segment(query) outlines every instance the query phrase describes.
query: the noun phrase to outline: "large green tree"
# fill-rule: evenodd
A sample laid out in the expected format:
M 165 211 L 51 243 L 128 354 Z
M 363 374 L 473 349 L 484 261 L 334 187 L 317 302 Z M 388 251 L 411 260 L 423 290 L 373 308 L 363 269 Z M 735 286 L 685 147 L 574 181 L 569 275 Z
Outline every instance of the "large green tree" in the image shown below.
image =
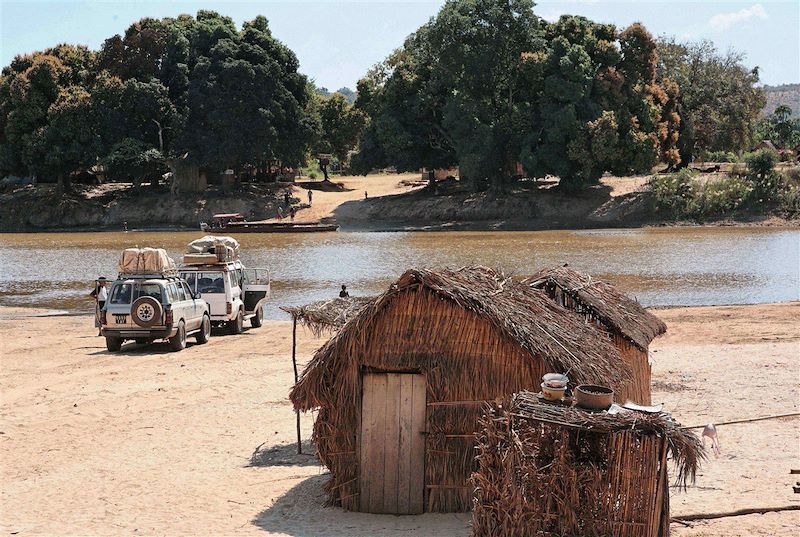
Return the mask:
M 348 154 L 356 145 L 366 122 L 366 114 L 349 103 L 346 96 L 336 92 L 327 97 L 316 95 L 314 105 L 319 118 L 319 132 L 316 147 L 317 152 L 333 154 L 342 163 L 347 162 Z
M 674 81 L 680 87 L 676 110 L 681 119 L 678 143 L 682 165 L 687 165 L 703 152 L 720 151 L 745 151 L 751 146 L 758 115 L 765 102 L 764 91 L 757 87 L 759 70 L 746 68 L 742 63 L 743 55 L 737 51 L 719 52 L 711 42 L 681 43 L 672 38 L 665 38 L 658 41 L 658 79 Z

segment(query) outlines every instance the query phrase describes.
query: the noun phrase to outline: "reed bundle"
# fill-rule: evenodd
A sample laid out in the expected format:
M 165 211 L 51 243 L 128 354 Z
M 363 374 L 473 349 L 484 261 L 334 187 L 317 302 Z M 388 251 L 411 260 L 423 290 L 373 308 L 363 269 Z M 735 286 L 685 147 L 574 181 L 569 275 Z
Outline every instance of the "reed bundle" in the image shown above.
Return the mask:
M 469 267 L 456 270 L 409 270 L 382 295 L 366 303 L 314 356 L 289 395 L 297 410 L 320 409 L 312 434 L 320 459 L 331 471 L 331 480 L 326 486 L 331 503 L 358 510 L 359 478 L 359 438 L 362 374 L 369 371 L 424 374 L 426 386 L 425 505 L 427 511 L 458 511 L 470 508 L 472 490 L 467 480 L 476 467 L 474 435 L 478 430 L 482 404 L 521 390 L 537 389 L 545 372 L 566 372 L 577 383 L 601 383 L 621 390 L 631 381 L 632 373 L 608 335 L 576 313 L 559 306 L 540 291 L 505 277 L 502 273 L 483 267 Z
M 702 445 L 696 436 L 687 432 L 666 416 L 637 413 L 613 415 L 539 403 L 534 393 L 521 392 L 500 403 L 487 406 L 478 440 L 477 470 L 471 478 L 476 491 L 473 512 L 473 536 L 513 537 L 533 535 L 550 536 L 572 535 L 591 536 L 660 537 L 669 534 L 669 491 L 667 461 L 669 456 L 677 467 L 678 482 L 683 486 L 694 479 L 699 464 L 705 457 Z
M 375 297 L 345 297 L 311 303 L 306 305 L 293 307 L 281 307 L 282 310 L 288 313 L 301 324 L 311 330 L 314 335 L 318 337 L 326 330 L 338 330 L 360 311 L 368 303 Z

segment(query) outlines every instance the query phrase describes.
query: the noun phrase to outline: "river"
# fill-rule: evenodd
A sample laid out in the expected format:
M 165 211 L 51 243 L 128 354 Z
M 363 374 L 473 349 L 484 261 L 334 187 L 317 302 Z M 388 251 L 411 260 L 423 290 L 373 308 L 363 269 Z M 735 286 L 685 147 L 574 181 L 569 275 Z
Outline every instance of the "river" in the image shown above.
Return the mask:
M 407 268 L 480 264 L 502 269 L 509 275 L 526 275 L 541 267 L 566 264 L 615 284 L 647 306 L 762 303 L 800 299 L 800 229 L 748 228 L 677 228 L 514 232 L 432 232 L 280 234 L 248 234 L 237 236 L 242 244 L 242 259 L 247 266 L 271 268 L 273 281 L 273 298 L 266 312 L 269 319 L 287 318 L 278 308 L 337 296 L 340 285 L 346 283 L 352 295 L 373 295 L 382 291 Z M 177 261 L 189 241 L 202 235 L 198 232 L 99 232 L 81 233 L 0 234 L 0 305 L 28 306 L 67 311 L 91 311 L 92 304 L 87 295 L 96 276 L 115 277 L 118 254 L 128 246 L 164 247 Z

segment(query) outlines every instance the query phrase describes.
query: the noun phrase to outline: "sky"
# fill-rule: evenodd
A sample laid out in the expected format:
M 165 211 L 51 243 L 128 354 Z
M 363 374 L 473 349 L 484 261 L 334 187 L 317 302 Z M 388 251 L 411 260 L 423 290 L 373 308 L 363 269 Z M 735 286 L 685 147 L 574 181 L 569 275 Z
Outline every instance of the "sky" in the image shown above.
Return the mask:
M 97 50 L 106 38 L 124 31 L 131 23 L 143 17 L 175 16 L 182 13 L 194 14 L 199 9 L 212 9 L 233 18 L 238 25 L 260 14 L 268 18 L 273 34 L 297 54 L 303 72 L 322 86 L 334 90 L 344 86 L 352 88 L 371 66 L 382 60 L 403 42 L 404 38 L 435 15 L 444 1 L 383 1 L 361 2 L 331 1 L 160 1 L 146 0 L 96 1 L 74 0 L 46 1 L 39 0 L 17 1 L 0 0 L 0 65 L 7 66 L 15 55 L 43 49 L 61 42 L 80 43 Z M 622 27 L 640 21 L 655 35 L 672 35 L 685 42 L 709 38 L 723 51 L 732 48 L 746 54 L 745 65 L 759 66 L 761 81 L 766 84 L 800 83 L 800 2 L 771 0 L 735 2 L 727 1 L 692 1 L 539 0 L 534 12 L 548 20 L 555 20 L 562 14 L 575 14 Z

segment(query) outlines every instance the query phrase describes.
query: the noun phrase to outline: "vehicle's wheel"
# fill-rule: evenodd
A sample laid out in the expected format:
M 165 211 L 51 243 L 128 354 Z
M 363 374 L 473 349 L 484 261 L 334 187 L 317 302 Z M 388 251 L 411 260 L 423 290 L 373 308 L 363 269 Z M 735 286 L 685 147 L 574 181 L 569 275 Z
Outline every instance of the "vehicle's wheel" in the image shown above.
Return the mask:
M 208 316 L 204 314 L 200 329 L 196 336 L 196 340 L 198 344 L 203 344 L 208 342 L 211 334 L 211 324 Z
M 184 321 L 180 321 L 178 325 L 176 333 L 173 337 L 169 338 L 169 342 L 171 350 L 176 351 L 183 350 L 186 346 L 186 333 Z
M 113 336 L 106 336 L 106 342 L 107 350 L 111 352 L 115 352 L 120 351 L 123 342 L 122 338 L 117 337 Z
M 228 328 L 230 333 L 235 335 L 243 333 L 243 314 L 240 308 L 238 312 L 237 316 L 234 320 L 228 321 Z
M 251 325 L 254 329 L 262 326 L 263 318 L 263 308 L 259 305 L 255 314 L 251 319 Z
M 163 310 L 162 306 L 157 300 L 152 297 L 146 296 L 142 296 L 134 301 L 131 308 L 131 315 L 134 322 L 139 326 L 146 328 L 153 326 L 161 322 Z

